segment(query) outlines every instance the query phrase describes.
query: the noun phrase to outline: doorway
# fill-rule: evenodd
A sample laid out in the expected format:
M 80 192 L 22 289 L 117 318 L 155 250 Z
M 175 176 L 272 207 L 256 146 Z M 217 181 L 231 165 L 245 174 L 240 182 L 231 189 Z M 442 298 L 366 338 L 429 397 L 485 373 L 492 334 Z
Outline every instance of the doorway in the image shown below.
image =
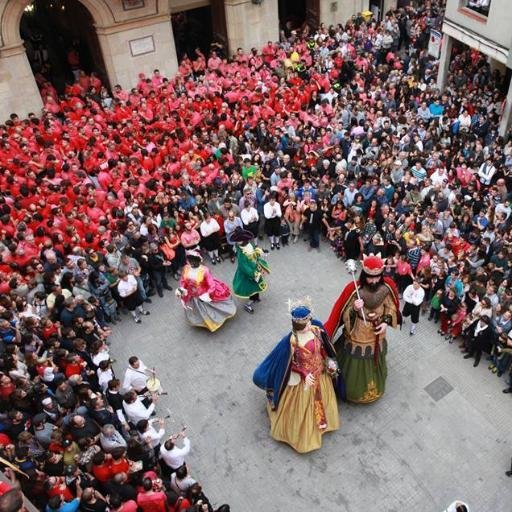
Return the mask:
M 383 4 L 383 0 L 370 0 L 369 9 L 373 14 L 375 20 L 380 21 L 383 19 L 384 12 L 383 11 L 384 7 Z
M 280 25 L 281 30 L 284 30 L 285 36 L 289 37 L 292 30 L 299 30 L 303 28 L 306 23 L 312 30 L 316 30 L 319 26 L 320 12 L 319 0 L 279 0 L 278 5 L 278 9 Z
M 196 48 L 200 49 L 207 58 L 208 56 L 210 45 L 213 39 L 212 20 L 212 10 L 211 6 L 202 7 L 175 13 L 171 17 L 177 56 L 179 63 L 186 53 L 190 59 L 194 59 L 194 52 Z
M 92 16 L 86 7 L 77 0 L 34 0 L 25 8 L 20 25 L 20 34 L 25 44 L 28 59 L 36 79 L 43 78 L 51 82 L 58 92 L 62 93 L 67 85 L 75 82 L 78 75 L 78 70 L 82 70 L 87 74 L 96 72 L 104 84 L 108 84 L 108 79 L 99 42 L 96 33 Z

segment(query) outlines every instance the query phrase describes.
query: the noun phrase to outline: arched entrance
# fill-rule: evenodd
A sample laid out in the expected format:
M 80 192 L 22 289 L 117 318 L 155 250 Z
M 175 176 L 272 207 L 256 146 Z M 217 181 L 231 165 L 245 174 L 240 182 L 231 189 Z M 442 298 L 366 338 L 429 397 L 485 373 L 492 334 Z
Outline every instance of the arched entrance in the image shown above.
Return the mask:
M 227 53 L 227 33 L 224 0 L 210 0 L 205 5 L 181 11 L 177 11 L 171 10 L 172 14 L 171 18 L 175 44 L 178 61 L 180 61 L 186 53 L 191 59 L 195 59 L 195 49 L 199 48 L 207 57 L 212 43 L 216 43 L 223 48 Z
M 78 0 L 32 0 L 24 9 L 20 22 L 20 35 L 24 42 L 29 62 L 37 81 L 44 79 L 50 81 L 59 92 L 63 91 L 66 85 L 74 82 L 81 69 L 87 74 L 95 71 L 105 83 L 109 82 L 101 50 L 96 33 L 94 19 L 88 9 Z
M 290 31 L 302 28 L 305 24 L 309 25 L 311 29 L 316 30 L 319 24 L 320 6 L 319 0 L 278 0 L 279 19 L 281 29 L 285 31 L 285 35 L 289 38 Z
M 102 81 L 112 86 L 119 83 L 123 88 L 131 87 L 138 73 L 152 74 L 153 69 L 159 68 L 165 76 L 171 76 L 177 70 L 177 64 L 169 14 L 169 5 L 165 1 L 150 1 L 159 9 L 148 15 L 148 10 L 136 9 L 126 11 L 122 9 L 120 0 L 58 0 L 61 7 L 69 8 L 76 13 L 72 21 L 72 34 L 82 34 L 85 51 L 85 64 L 88 60 L 90 67 L 101 72 L 107 69 Z M 42 103 L 20 31 L 22 17 L 27 15 L 26 7 L 44 1 L 42 0 L 0 0 L 0 78 L 2 87 L 0 89 L 0 119 L 5 119 L 13 112 L 23 115 L 40 111 Z M 84 6 L 88 12 L 82 17 L 78 13 L 76 4 Z M 86 26 L 85 34 L 81 32 L 81 24 Z M 57 2 L 57 0 L 44 0 L 48 4 Z M 150 0 L 142 4 L 149 6 Z
M 178 61 L 181 61 L 185 54 L 194 60 L 195 56 L 194 52 L 197 47 L 207 56 L 212 40 L 212 21 L 211 5 L 197 8 L 179 12 L 172 15 L 172 25 L 175 42 Z

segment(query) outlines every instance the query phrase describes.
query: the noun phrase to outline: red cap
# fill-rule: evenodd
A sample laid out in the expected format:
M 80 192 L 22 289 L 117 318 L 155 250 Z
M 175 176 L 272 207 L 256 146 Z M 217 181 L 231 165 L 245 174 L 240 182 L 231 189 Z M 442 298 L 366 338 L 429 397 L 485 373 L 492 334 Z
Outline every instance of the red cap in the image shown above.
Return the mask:
M 363 255 L 363 269 L 366 274 L 372 276 L 378 276 L 383 272 L 384 268 L 384 262 L 380 256 L 380 254 L 375 255 L 371 254 L 369 256 Z

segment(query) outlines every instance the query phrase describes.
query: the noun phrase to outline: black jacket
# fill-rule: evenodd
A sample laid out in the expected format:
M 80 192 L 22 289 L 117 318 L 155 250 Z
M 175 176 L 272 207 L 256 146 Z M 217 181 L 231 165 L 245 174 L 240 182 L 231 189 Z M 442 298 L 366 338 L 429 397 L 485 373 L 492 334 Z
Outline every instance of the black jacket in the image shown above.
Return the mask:
M 495 341 L 495 335 L 491 325 L 488 324 L 486 328 L 480 331 L 475 336 L 475 331 L 479 321 L 477 320 L 471 324 L 469 329 L 469 333 L 471 337 L 471 344 L 474 350 L 487 352 L 488 354 L 491 351 Z

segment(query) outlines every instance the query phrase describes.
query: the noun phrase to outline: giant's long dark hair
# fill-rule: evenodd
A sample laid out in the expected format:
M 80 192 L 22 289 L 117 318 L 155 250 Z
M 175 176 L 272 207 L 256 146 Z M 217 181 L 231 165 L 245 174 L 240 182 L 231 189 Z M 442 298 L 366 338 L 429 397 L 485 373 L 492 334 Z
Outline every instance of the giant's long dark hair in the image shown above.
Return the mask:
M 188 262 L 193 268 L 197 268 L 201 265 L 202 261 L 202 260 L 200 257 L 192 255 L 187 255 L 186 258 Z

